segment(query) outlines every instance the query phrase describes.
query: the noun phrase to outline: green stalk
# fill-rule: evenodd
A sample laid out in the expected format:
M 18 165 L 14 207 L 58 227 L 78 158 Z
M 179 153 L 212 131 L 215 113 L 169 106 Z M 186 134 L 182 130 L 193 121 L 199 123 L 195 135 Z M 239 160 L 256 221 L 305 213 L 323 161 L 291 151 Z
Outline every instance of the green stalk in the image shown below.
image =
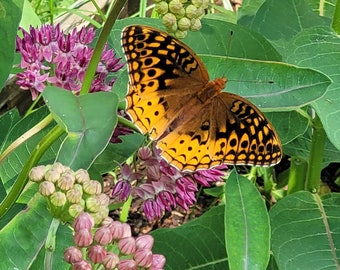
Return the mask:
M 45 244 L 45 252 L 44 265 L 44 269 L 47 270 L 52 269 L 53 258 L 53 254 L 55 250 L 56 242 L 56 235 L 60 222 L 60 220 L 55 218 L 53 218 L 47 236 Z
M 110 34 L 113 26 L 120 12 L 124 5 L 127 0 L 116 0 L 113 5 L 110 13 L 104 25 L 100 34 L 97 42 L 91 59 L 87 70 L 84 79 L 80 93 L 82 95 L 88 93 L 92 83 L 96 70 L 102 54 L 102 52 Z
M 120 215 L 120 221 L 126 223 L 128 218 L 128 214 L 131 206 L 132 200 L 132 196 L 130 195 L 125 203 L 123 204 L 122 209 Z
M 293 156 L 290 160 L 290 165 L 288 181 L 288 189 L 287 194 L 290 194 L 295 192 L 300 191 L 305 189 L 306 174 L 308 169 L 308 162 L 298 157 Z
M 334 15 L 333 16 L 332 27 L 337 34 L 340 34 L 340 0 L 337 0 L 335 7 Z
M 319 117 L 318 118 L 317 114 L 313 121 L 313 126 L 312 143 L 311 147 L 309 164 L 308 169 L 306 181 L 305 189 L 314 193 L 318 191 L 320 184 L 320 178 L 321 174 L 324 148 L 326 138 L 326 134 Z
M 143 18 L 147 17 L 146 16 L 146 10 L 147 2 L 146 0 L 142 0 L 140 1 L 139 12 L 139 16 Z
M 0 206 L 0 217 L 6 214 L 8 210 L 12 207 L 15 202 L 20 195 L 25 186 L 28 181 L 28 176 L 29 172 L 33 166 L 35 166 L 42 156 L 46 151 L 65 131 L 58 126 L 55 126 L 41 141 L 35 148 L 31 154 L 28 160 L 25 164 L 12 187 L 10 191 L 2 202 Z

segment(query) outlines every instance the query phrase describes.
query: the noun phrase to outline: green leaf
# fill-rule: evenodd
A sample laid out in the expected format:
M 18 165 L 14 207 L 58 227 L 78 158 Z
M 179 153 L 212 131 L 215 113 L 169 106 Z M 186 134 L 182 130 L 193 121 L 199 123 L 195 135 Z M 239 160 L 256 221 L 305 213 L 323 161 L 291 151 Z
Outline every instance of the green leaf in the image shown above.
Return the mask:
M 287 41 L 306 28 L 310 28 L 325 25 L 329 25 L 329 19 L 326 20 L 311 10 L 311 8 L 303 1 L 288 0 L 284 1 L 268 0 L 263 2 L 263 4 L 257 11 L 255 16 L 252 19 L 248 25 L 252 30 L 262 34 L 262 35 L 270 40 L 283 40 Z M 244 25 L 246 23 L 241 20 L 238 22 Z
M 36 196 L 29 205 L 30 208 L 25 211 L 20 212 L 9 224 L 0 231 L 0 251 L 1 267 L 4 269 L 28 269 L 30 264 L 34 261 L 36 256 L 40 249 L 44 248 L 44 241 L 49 227 L 45 225 L 50 223 L 52 219 L 47 209 L 45 199 L 40 196 Z M 24 260 L 19 258 L 25 258 Z
M 321 197 L 317 194 L 313 194 L 304 191 L 291 194 L 280 201 L 269 211 L 272 230 L 272 250 L 276 261 L 280 269 L 340 269 L 339 263 L 340 229 L 339 225 L 340 219 L 340 195 L 335 193 L 329 194 Z
M 18 27 L 21 17 L 23 5 L 23 0 L 12 0 L 10 1 L 1 1 L 0 4 L 0 40 L 1 38 L 0 55 L 1 62 L 0 69 L 0 88 L 1 90 L 11 70 L 14 58 L 15 46 L 17 31 Z
M 261 195 L 252 183 L 246 178 L 237 174 L 235 169 L 227 180 L 225 188 L 225 196 L 226 200 L 225 211 L 225 223 L 226 229 L 225 233 L 226 245 L 229 261 L 229 265 L 230 269 L 265 269 L 269 261 L 270 232 L 269 219 L 265 204 Z
M 213 208 L 200 217 L 179 227 L 172 229 L 160 229 L 151 233 L 155 241 L 153 249 L 153 252 L 163 254 L 167 260 L 166 265 L 167 269 L 182 270 L 190 269 L 221 270 L 229 269 L 228 266 L 224 243 L 224 228 L 223 215 L 224 207 L 222 206 Z
M 98 157 L 94 162 L 93 166 L 98 172 L 102 174 L 114 169 L 120 164 L 127 160 L 128 158 L 138 150 L 145 139 L 143 135 L 137 133 L 133 134 L 121 136 L 120 135 L 121 143 L 113 143 L 109 144 L 106 148 Z
M 33 150 L 45 135 L 49 132 L 53 125 L 49 125 L 49 126 L 40 131 L 15 149 L 2 163 L 0 167 L 0 177 L 7 191 L 10 189 L 17 176 L 28 159 Z M 6 138 L 2 144 L 2 151 L 11 144 L 11 143 L 21 136 L 27 131 L 33 127 L 48 115 L 48 111 L 47 107 L 42 107 L 18 121 L 17 115 L 13 118 L 10 116 L 1 119 L 0 124 L 4 126 L 4 130 L 7 130 Z M 61 141 L 57 140 L 44 155 L 40 161 L 40 163 L 44 164 L 53 162 L 59 147 Z
M 50 86 L 44 90 L 43 95 L 45 102 L 59 125 L 65 129 L 67 136 L 63 142 L 58 154 L 58 161 L 65 165 L 69 166 L 75 170 L 81 168 L 88 168 L 107 145 L 110 139 L 117 122 L 117 105 L 118 103 L 116 94 L 105 92 L 91 93 L 77 97 L 72 92 Z
M 243 59 L 226 59 L 225 57 L 207 56 L 201 56 L 202 59 L 213 78 L 220 77 L 227 73 L 229 80 L 226 85 L 225 91 L 234 93 L 246 98 L 258 106 L 261 110 L 265 109 L 266 111 L 291 110 L 299 108 L 316 100 L 326 93 L 327 87 L 331 84 L 331 80 L 323 74 L 311 69 L 299 68 L 295 66 L 277 62 L 259 61 Z

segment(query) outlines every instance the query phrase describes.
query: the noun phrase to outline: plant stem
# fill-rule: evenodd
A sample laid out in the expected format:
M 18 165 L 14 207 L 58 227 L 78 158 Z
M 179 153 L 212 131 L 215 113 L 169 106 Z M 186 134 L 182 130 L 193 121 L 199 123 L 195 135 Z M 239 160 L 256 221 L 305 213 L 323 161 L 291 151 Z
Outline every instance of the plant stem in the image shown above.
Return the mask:
M 313 121 L 313 126 L 312 143 L 311 147 L 309 164 L 307 174 L 305 189 L 314 193 L 318 191 L 320 184 L 320 177 L 322 168 L 322 164 L 324 148 L 326 138 L 326 134 L 319 117 L 316 115 Z
M 26 184 L 28 180 L 28 176 L 29 172 L 33 166 L 37 164 L 41 157 L 57 138 L 58 139 L 65 131 L 58 126 L 55 126 L 41 141 L 35 148 L 31 154 L 28 160 L 25 164 L 17 178 L 10 191 L 2 202 L 0 206 L 0 218 L 7 213 L 7 212 L 12 206 L 20 195 Z
M 308 169 L 308 165 L 307 161 L 306 161 L 301 158 L 293 156 L 290 159 L 289 180 L 288 178 L 288 189 L 287 193 L 290 194 L 305 189 L 305 184 L 307 171 Z
M 333 16 L 332 27 L 337 34 L 340 34 L 340 0 L 337 0 L 335 7 L 334 15 Z
M 120 221 L 125 223 L 126 221 L 127 223 L 128 214 L 131 206 L 132 200 L 132 196 L 129 196 L 127 200 L 123 205 L 120 216 Z
M 93 79 L 105 45 L 111 32 L 113 26 L 120 12 L 124 5 L 127 0 L 115 0 L 110 13 L 106 21 L 103 26 L 97 42 L 92 56 L 87 70 L 86 71 L 80 94 L 81 95 L 89 92 Z
M 56 218 L 53 218 L 48 232 L 45 244 L 45 252 L 44 265 L 44 269 L 47 270 L 52 269 L 53 255 L 54 250 L 55 252 L 56 240 L 56 233 L 58 229 L 60 222 L 60 220 Z

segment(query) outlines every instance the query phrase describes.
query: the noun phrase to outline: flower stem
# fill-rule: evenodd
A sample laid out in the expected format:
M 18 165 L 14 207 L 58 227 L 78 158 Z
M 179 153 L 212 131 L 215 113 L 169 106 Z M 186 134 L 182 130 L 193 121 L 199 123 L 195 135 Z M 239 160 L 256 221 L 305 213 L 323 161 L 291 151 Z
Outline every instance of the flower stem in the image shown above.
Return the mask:
M 120 216 L 120 221 L 125 223 L 126 222 L 127 222 L 128 215 L 131 205 L 132 200 L 132 196 L 129 196 L 127 200 L 123 205 Z
M 99 62 L 105 45 L 111 32 L 111 30 L 120 12 L 124 5 L 127 0 L 118 0 L 113 3 L 112 9 L 102 29 L 97 42 L 91 59 L 87 70 L 86 71 L 84 79 L 80 93 L 80 95 L 88 93 L 90 88 Z
M 294 156 L 293 155 L 290 159 L 290 165 L 288 181 L 288 189 L 287 193 L 290 194 L 295 192 L 300 191 L 305 189 L 306 173 L 307 173 L 308 165 L 307 161 L 306 161 L 301 158 Z
M 313 128 L 312 143 L 311 147 L 309 164 L 307 174 L 305 189 L 312 192 L 317 192 L 319 188 L 320 184 L 320 177 L 322 168 L 322 164 L 324 148 L 326 138 L 326 134 L 319 117 L 316 115 L 313 121 Z
M 26 184 L 28 180 L 28 175 L 31 168 L 36 165 L 42 156 L 55 140 L 59 138 L 65 131 L 58 126 L 55 126 L 41 141 L 35 148 L 31 154 L 28 160 L 25 164 L 17 178 L 10 191 L 0 205 L 0 218 L 7 213 L 7 212 L 12 206 L 20 195 Z
M 45 244 L 45 249 L 44 268 L 47 270 L 52 269 L 53 255 L 55 249 L 56 243 L 56 233 L 58 229 L 60 222 L 60 220 L 56 218 L 53 218 L 48 232 Z

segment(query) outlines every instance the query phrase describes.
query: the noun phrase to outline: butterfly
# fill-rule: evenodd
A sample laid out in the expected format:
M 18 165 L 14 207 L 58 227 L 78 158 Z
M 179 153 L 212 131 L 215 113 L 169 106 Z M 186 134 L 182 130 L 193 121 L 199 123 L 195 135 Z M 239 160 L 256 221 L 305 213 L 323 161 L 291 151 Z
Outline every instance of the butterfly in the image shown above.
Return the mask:
M 132 25 L 124 28 L 121 35 L 122 44 L 128 68 L 129 79 L 128 92 L 126 96 L 126 111 L 142 134 L 148 134 L 151 139 L 156 141 L 156 147 L 161 150 L 162 157 L 169 163 L 181 171 L 193 171 L 210 168 L 221 164 L 240 165 L 269 166 L 276 164 L 282 159 L 282 148 L 280 140 L 273 126 L 257 107 L 244 98 L 232 93 L 222 92 L 227 82 L 227 78 L 220 78 L 210 81 L 208 73 L 203 63 L 195 53 L 184 43 L 164 32 L 147 26 Z

